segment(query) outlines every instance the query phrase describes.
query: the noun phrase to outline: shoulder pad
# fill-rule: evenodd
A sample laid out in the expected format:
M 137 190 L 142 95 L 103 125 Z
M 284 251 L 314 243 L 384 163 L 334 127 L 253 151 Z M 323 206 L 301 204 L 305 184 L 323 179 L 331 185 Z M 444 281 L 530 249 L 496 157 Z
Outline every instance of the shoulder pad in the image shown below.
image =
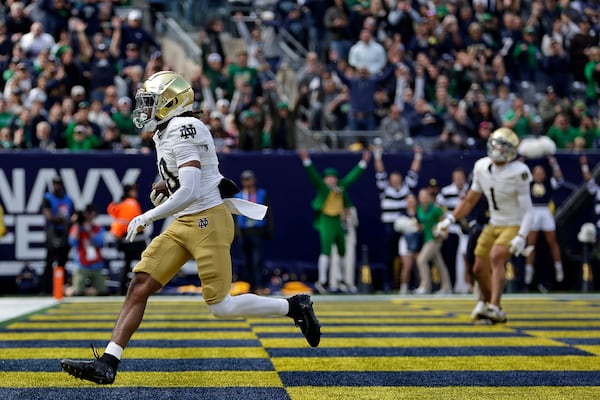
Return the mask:
M 193 117 L 175 117 L 170 121 L 165 130 L 165 135 L 169 140 L 178 141 L 186 141 L 194 143 L 205 143 L 210 137 L 210 133 L 207 127 L 199 120 Z

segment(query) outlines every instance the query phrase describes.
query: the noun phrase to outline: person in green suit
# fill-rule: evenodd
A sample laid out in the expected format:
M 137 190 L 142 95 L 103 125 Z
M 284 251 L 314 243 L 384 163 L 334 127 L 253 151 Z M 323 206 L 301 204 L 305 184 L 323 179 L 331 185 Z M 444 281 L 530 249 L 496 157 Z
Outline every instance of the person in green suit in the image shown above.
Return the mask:
M 361 160 L 350 172 L 340 179 L 338 171 L 334 168 L 326 168 L 321 176 L 314 166 L 307 151 L 299 150 L 299 156 L 316 191 L 316 195 L 310 205 L 315 212 L 314 228 L 318 231 L 320 240 L 320 253 L 318 261 L 318 280 L 315 284 L 315 288 L 322 293 L 327 292 L 326 288 L 332 245 L 336 244 L 340 258 L 345 255 L 345 235 L 342 222 L 344 213 L 353 205 L 346 190 L 356 182 L 365 170 L 372 155 L 368 150 L 363 152 Z

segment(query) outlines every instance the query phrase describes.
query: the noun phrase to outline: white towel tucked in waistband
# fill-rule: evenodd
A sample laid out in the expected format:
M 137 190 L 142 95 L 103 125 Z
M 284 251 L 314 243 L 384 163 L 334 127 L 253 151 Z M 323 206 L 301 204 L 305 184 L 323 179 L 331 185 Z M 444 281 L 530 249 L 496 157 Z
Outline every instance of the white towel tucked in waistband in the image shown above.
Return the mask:
M 262 220 L 266 214 L 267 206 L 248 201 L 243 199 L 233 198 L 227 198 L 223 200 L 225 205 L 232 214 L 242 215 L 252 219 L 258 220 Z

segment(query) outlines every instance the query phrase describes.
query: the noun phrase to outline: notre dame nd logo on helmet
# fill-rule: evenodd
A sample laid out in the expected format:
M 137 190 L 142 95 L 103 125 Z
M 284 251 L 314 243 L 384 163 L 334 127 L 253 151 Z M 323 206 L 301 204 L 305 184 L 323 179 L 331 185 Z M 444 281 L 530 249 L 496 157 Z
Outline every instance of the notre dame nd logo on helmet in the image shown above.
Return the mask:
M 179 130 L 180 130 L 180 133 L 181 137 L 185 139 L 194 138 L 197 133 L 196 128 L 191 124 L 186 124 L 188 125 L 181 126 Z
M 206 218 L 200 218 L 198 221 L 198 225 L 200 229 L 203 229 L 207 227 L 209 223 L 208 218 L 204 217 Z

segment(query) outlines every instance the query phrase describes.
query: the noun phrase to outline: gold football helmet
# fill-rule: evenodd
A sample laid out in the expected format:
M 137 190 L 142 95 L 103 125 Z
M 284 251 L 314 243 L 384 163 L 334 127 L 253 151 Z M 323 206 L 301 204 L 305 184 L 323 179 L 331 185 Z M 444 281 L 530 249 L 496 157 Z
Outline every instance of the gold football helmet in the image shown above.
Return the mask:
M 182 113 L 191 110 L 194 98 L 193 90 L 189 82 L 179 74 L 171 71 L 162 71 L 154 74 L 145 81 L 135 95 L 136 105 L 132 115 L 132 120 L 136 127 L 147 131 L 151 131 L 155 130 L 158 123 L 165 122 Z
M 515 132 L 508 128 L 503 127 L 494 131 L 489 137 L 487 143 L 487 154 L 494 162 L 503 163 L 512 161 L 516 157 L 519 144 L 519 139 Z

